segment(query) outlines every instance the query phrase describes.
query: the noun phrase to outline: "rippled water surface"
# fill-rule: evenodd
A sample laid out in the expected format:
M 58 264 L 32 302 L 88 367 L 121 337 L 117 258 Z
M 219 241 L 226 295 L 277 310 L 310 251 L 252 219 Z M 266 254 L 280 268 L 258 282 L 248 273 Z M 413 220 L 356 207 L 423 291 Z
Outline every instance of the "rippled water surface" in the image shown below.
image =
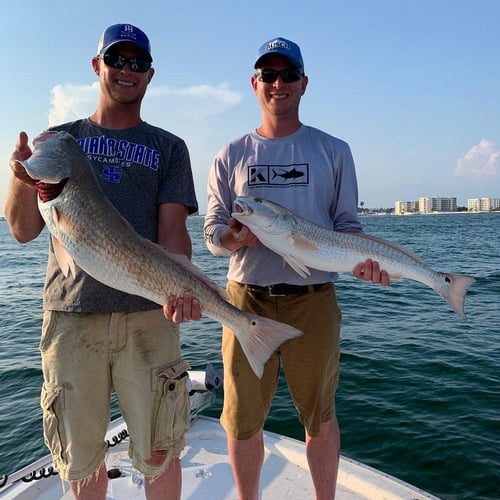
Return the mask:
M 338 299 L 343 311 L 341 378 L 337 399 L 337 411 L 342 433 L 342 454 L 382 470 L 446 499 L 500 499 L 500 414 L 499 410 L 500 378 L 500 214 L 451 214 L 420 216 L 367 216 L 362 218 L 365 231 L 409 247 L 434 269 L 473 275 L 477 281 L 467 295 L 465 306 L 469 320 L 465 322 L 455 315 L 435 292 L 420 283 L 404 280 L 383 288 L 342 275 L 337 284 Z M 10 237 L 5 221 L 0 221 L 0 379 L 2 390 L 0 410 L 0 474 L 11 472 L 47 453 L 43 444 L 39 403 L 41 379 L 38 345 L 41 320 L 41 299 L 46 259 L 47 234 L 26 245 L 19 245 Z M 219 324 L 209 320 L 182 326 L 184 352 L 194 369 L 201 369 L 210 361 L 221 367 Z M 266 428 L 302 439 L 304 434 L 282 380 Z M 219 284 L 224 285 L 227 259 L 210 256 L 201 238 L 202 218 L 194 217 L 189 220 L 194 249 L 193 261 Z M 208 411 L 211 416 L 219 416 L 222 398 L 220 394 L 216 406 Z

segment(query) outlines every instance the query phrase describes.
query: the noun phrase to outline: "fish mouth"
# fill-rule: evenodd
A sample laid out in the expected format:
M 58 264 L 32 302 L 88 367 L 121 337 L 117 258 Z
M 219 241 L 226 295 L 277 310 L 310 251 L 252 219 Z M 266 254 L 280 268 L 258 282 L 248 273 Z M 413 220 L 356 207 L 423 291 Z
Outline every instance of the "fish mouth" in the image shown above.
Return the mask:
M 243 215 L 249 215 L 253 213 L 253 211 L 248 205 L 237 200 L 236 199 L 233 203 L 233 212 L 234 214 Z
M 49 183 L 41 181 L 36 181 L 36 186 L 40 199 L 45 203 L 53 200 L 57 198 L 61 193 L 65 185 L 69 178 L 66 178 L 57 183 Z
M 44 142 L 50 138 L 51 137 L 58 134 L 60 132 L 50 130 L 46 130 L 37 136 L 33 141 L 33 145 Z

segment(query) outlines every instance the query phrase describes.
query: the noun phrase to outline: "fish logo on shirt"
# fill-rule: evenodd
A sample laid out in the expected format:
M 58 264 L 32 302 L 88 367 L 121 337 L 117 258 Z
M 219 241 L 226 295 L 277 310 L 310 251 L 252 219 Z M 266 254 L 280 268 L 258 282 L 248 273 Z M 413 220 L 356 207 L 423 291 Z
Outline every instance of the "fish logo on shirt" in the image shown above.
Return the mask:
M 277 186 L 300 185 L 305 185 L 309 184 L 309 164 L 303 162 L 302 164 L 280 165 L 252 165 L 248 166 L 248 186 Z
M 306 176 L 305 175 L 305 173 L 299 171 L 295 168 L 291 169 L 293 170 L 288 171 L 282 170 L 281 172 L 277 172 L 277 171 L 273 169 L 273 179 L 278 176 L 283 178 L 285 180 L 291 179 L 295 179 Z

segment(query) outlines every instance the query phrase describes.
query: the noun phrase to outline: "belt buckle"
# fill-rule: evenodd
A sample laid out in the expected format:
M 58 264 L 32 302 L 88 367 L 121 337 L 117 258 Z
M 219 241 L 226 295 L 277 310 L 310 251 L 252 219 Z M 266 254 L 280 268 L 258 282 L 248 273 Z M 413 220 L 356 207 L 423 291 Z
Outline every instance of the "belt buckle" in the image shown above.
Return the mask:
M 273 290 L 275 285 L 268 285 L 268 292 L 269 296 L 274 297 L 283 297 L 287 295 L 283 293 L 274 293 Z

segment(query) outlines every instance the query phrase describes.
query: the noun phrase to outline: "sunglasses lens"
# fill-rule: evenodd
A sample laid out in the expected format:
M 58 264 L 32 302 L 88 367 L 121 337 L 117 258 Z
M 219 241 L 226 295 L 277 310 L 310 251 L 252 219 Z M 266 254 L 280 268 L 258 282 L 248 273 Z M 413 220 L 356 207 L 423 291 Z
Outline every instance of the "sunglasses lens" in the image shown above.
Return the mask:
M 302 76 L 300 72 L 294 69 L 289 69 L 291 70 L 283 70 L 281 73 L 282 79 L 283 77 L 284 82 L 289 83 L 294 82 L 300 80 L 301 76 Z
M 131 71 L 136 72 L 142 73 L 148 71 L 151 66 L 151 62 L 145 59 L 137 58 L 127 58 L 123 56 L 117 54 L 109 53 L 104 53 L 103 59 L 105 64 L 116 69 L 122 69 L 127 62 L 129 64 Z
M 274 70 L 265 70 L 261 72 L 260 80 L 266 83 L 274 83 L 278 77 L 278 72 Z
M 126 59 L 118 55 L 110 53 L 105 53 L 103 57 L 104 63 L 107 65 L 116 69 L 119 69 L 123 68 L 126 62 Z
M 300 80 L 302 74 L 299 70 L 295 69 L 291 69 L 279 70 L 267 69 L 269 70 L 263 70 L 257 73 L 259 80 L 265 83 L 274 83 L 277 79 L 279 75 L 285 83 L 291 83 Z
M 151 65 L 149 61 L 143 59 L 137 58 L 131 58 L 133 59 L 129 59 L 129 62 L 131 70 L 135 72 L 140 72 L 142 73 L 148 71 Z

